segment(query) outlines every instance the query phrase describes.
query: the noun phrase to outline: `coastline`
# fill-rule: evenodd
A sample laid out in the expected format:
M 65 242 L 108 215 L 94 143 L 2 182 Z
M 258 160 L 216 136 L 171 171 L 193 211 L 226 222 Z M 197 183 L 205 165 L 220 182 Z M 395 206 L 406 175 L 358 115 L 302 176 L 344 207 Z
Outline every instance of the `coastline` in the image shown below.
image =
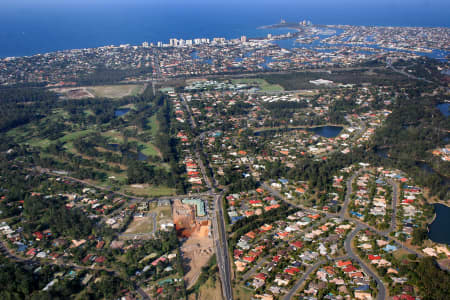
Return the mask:
M 281 29 L 285 28 L 292 29 L 300 31 L 301 30 L 301 26 L 299 24 L 295 23 L 279 23 L 277 24 L 265 25 L 257 27 L 256 29 L 258 30 L 277 29 Z
M 424 188 L 426 203 L 429 204 L 441 204 L 447 206 L 449 209 L 450 207 L 450 201 L 446 201 L 441 199 L 436 196 L 431 196 L 430 198 L 430 192 L 428 188 Z M 439 174 L 438 172 L 437 174 Z
M 429 227 L 435 220 L 437 216 L 437 214 L 438 213 L 434 212 L 432 219 L 427 222 L 427 229 L 428 233 L 430 232 L 430 228 Z

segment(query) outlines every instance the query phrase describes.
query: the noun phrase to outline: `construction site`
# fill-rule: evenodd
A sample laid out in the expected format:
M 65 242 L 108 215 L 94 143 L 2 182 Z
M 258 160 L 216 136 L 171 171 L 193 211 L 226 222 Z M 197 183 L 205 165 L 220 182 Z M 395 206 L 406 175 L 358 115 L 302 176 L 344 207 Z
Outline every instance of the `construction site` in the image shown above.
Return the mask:
M 213 252 L 213 242 L 211 228 L 211 221 L 207 219 L 203 200 L 199 199 L 184 199 L 182 200 L 175 200 L 173 204 L 173 221 L 179 238 L 183 240 L 181 248 L 186 274 L 184 278 L 189 289 L 195 283 L 201 272 L 201 268 L 206 265 Z

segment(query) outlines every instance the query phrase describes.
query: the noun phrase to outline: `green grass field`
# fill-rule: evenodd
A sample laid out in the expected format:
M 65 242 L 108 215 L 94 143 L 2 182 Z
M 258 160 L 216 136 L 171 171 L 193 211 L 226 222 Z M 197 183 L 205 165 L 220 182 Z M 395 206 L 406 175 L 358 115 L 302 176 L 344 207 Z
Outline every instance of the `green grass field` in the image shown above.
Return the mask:
M 232 82 L 234 84 L 243 84 L 256 85 L 263 91 L 282 91 L 284 90 L 282 86 L 278 84 L 269 84 L 266 80 L 257 78 L 244 78 L 240 79 L 233 79 Z
M 110 131 L 100 133 L 104 136 L 112 139 L 112 142 L 119 143 L 123 143 L 124 139 L 123 140 L 123 135 L 118 131 L 114 130 L 110 130 Z
M 30 138 L 29 143 L 30 145 L 36 147 L 44 148 L 50 145 L 51 143 L 51 141 L 47 139 L 35 138 L 31 139 Z
M 159 151 L 156 146 L 155 146 L 151 143 L 147 143 L 143 144 L 140 144 L 144 147 L 141 150 L 142 153 L 147 156 L 161 156 L 160 152 Z
M 74 140 L 78 138 L 89 134 L 95 131 L 92 129 L 87 129 L 89 130 L 84 130 L 67 133 L 64 137 L 60 138 L 59 140 L 66 143 Z
M 156 114 L 153 115 L 153 116 L 148 119 L 149 125 L 151 127 L 150 132 L 153 137 L 158 133 L 159 129 L 159 125 L 156 119 Z
M 27 138 L 29 138 L 30 134 L 30 126 L 28 125 L 22 125 L 24 126 L 17 127 L 8 131 L 6 135 L 9 137 L 10 137 L 15 140 L 19 140 Z

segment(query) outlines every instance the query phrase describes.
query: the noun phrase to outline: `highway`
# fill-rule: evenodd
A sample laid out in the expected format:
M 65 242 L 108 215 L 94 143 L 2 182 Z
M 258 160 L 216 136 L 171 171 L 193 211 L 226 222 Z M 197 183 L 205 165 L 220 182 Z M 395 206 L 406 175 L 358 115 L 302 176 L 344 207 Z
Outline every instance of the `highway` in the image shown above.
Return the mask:
M 214 217 L 215 225 L 216 229 L 215 232 L 216 242 L 215 240 L 217 258 L 222 285 L 223 295 L 224 299 L 229 300 L 233 299 L 232 290 L 231 277 L 230 262 L 228 250 L 227 236 L 226 232 L 222 206 L 221 200 L 223 196 L 223 193 L 216 195 L 214 200 L 216 213 Z
M 209 194 L 214 196 L 214 212 L 212 217 L 214 242 L 222 287 L 223 300 L 233 300 L 231 277 L 231 271 L 229 254 L 228 249 L 227 236 L 223 209 L 222 204 L 222 200 L 225 190 L 218 194 L 213 192 L 217 186 L 215 178 L 210 178 L 207 176 L 206 167 L 200 157 L 201 149 L 196 152 L 196 157 L 206 183 L 209 188 Z M 196 124 L 188 103 L 181 94 L 180 96 L 182 102 L 183 102 L 189 117 L 192 128 L 196 128 Z M 201 133 L 198 138 L 203 141 L 206 133 Z
M 388 68 L 392 69 L 393 71 L 403 75 L 411 79 L 418 80 L 433 84 L 434 82 L 431 81 L 424 78 L 417 77 L 411 74 L 406 72 L 403 70 L 396 69 L 394 66 L 390 65 L 388 65 Z
M 197 126 L 191 111 L 189 104 L 185 98 L 184 98 L 182 94 L 179 95 L 189 115 L 190 122 L 193 128 L 196 128 Z

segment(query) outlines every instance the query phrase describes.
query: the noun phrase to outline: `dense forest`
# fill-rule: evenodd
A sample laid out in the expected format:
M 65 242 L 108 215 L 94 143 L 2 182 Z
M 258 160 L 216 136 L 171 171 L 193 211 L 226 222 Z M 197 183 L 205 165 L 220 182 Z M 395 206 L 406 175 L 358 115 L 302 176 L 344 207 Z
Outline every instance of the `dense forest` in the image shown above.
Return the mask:
M 57 97 L 55 93 L 39 88 L 2 88 L 0 91 L 0 114 L 3 116 L 0 119 L 0 133 L 7 131 L 16 127 L 42 118 L 56 105 Z
M 23 220 L 24 228 L 24 232 L 30 235 L 34 232 L 50 229 L 54 235 L 70 237 L 77 239 L 81 238 L 85 238 L 94 232 L 96 226 L 95 221 L 89 218 L 80 210 L 76 208 L 68 209 L 65 206 L 65 199 L 58 197 L 30 197 L 26 196 L 24 202 Z
M 123 69 L 108 69 L 103 66 L 99 65 L 93 73 L 83 76 L 77 80 L 79 84 L 84 85 L 90 85 L 103 84 L 116 83 L 124 80 L 128 77 L 138 76 L 147 74 L 152 73 L 152 68 L 148 67 L 144 68 L 121 70 Z
M 54 265 L 43 265 L 35 270 L 28 265 L 18 262 L 13 262 L 0 255 L 0 299 L 31 299 L 35 300 L 40 299 L 69 299 L 75 296 L 75 299 L 111 299 L 117 297 L 121 290 L 128 287 L 127 283 L 112 275 L 106 272 L 101 271 L 97 273 L 102 279 L 94 283 L 87 290 L 82 284 L 80 278 L 83 278 L 85 272 L 81 271 L 76 278 L 66 277 L 61 277 L 56 285 L 49 289 L 44 291 L 45 286 L 54 280 L 54 274 L 58 272 L 64 273 L 67 269 Z
M 30 173 L 18 166 L 7 166 L 8 162 L 4 157 L 0 157 L 0 175 L 2 188 L 0 191 L 0 195 L 4 196 L 4 200 L 0 202 L 0 209 L 4 217 L 15 217 L 20 216 L 23 224 L 23 232 L 29 236 L 35 232 L 50 229 L 54 237 L 62 236 L 69 237 L 76 239 L 81 238 L 85 238 L 91 234 L 101 234 L 107 236 L 112 236 L 112 231 L 96 223 L 96 219 L 88 218 L 84 212 L 77 208 L 68 209 L 65 205 L 67 201 L 64 196 L 55 195 L 53 196 L 42 196 L 40 192 L 44 192 L 56 188 L 59 190 L 71 189 L 76 190 L 80 188 L 57 182 L 49 181 L 48 176 L 44 174 Z
M 422 96 L 422 88 L 418 87 L 410 92 L 410 97 L 401 99 L 396 103 L 391 115 L 387 119 L 383 127 L 378 130 L 375 135 L 371 146 L 373 151 L 382 157 L 382 161 L 399 168 L 407 172 L 415 178 L 419 184 L 429 187 L 432 193 L 438 195 L 443 199 L 448 199 L 450 180 L 450 164 L 432 156 L 431 151 L 437 147 L 444 145 L 449 136 L 450 124 L 450 120 L 442 115 L 436 107 L 440 98 L 436 96 L 432 97 L 426 96 Z
M 450 295 L 450 276 L 448 271 L 441 270 L 432 257 L 427 257 L 422 259 L 416 263 L 412 263 L 403 267 L 406 268 L 408 273 L 412 275 L 413 281 L 419 288 L 422 299 L 427 300 L 441 300 L 448 299 L 448 295 Z
M 308 81 L 320 79 L 330 80 L 336 83 L 355 84 L 364 84 L 369 83 L 373 85 L 391 85 L 393 81 L 399 84 L 406 84 L 412 80 L 403 75 L 384 69 L 377 68 L 369 70 L 368 68 L 360 68 L 362 69 L 348 70 L 337 70 L 330 72 L 307 72 L 309 71 L 286 74 L 276 74 L 264 75 L 261 77 L 271 84 L 279 84 L 286 90 L 299 90 L 304 89 L 327 88 L 326 86 L 316 86 Z

